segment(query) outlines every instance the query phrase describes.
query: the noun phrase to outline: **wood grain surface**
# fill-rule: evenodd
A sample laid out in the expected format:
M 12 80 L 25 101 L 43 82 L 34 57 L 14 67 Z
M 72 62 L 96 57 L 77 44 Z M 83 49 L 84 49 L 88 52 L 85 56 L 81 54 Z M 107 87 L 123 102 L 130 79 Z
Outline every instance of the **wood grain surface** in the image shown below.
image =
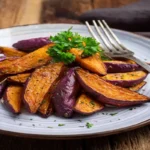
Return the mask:
M 100 7 L 113 7 L 123 5 L 134 1 L 136 0 L 70 0 L 60 0 L 58 5 L 58 0 L 12 0 L 0 0 L 0 28 L 4 28 L 12 26 L 28 24 L 55 22 L 80 23 L 76 20 L 74 20 L 74 11 L 78 14 L 90 9 Z M 85 139 L 73 140 L 45 140 L 33 139 L 17 137 L 2 135 L 0 135 L 0 150 L 45 150 L 87 150 L 145 150 L 150 150 L 150 127 L 146 126 L 129 132 L 104 137 L 96 138 Z M 65 17 L 61 12 L 66 12 L 70 11 L 70 13 L 67 19 Z M 70 5 L 69 9 L 65 7 L 66 6 Z

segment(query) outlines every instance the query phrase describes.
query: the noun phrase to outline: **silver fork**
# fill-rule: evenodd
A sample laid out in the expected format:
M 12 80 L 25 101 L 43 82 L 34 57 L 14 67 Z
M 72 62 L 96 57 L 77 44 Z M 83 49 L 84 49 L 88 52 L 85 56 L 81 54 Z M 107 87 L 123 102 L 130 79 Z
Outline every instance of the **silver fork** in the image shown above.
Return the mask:
M 150 72 L 150 66 L 144 62 L 135 57 L 134 56 L 134 52 L 133 52 L 125 47 L 120 41 L 110 28 L 107 23 L 103 20 L 102 21 L 98 20 L 97 22 L 94 20 L 93 21 L 94 27 L 95 27 L 97 32 L 103 43 L 100 43 L 100 45 L 105 52 L 107 56 L 114 58 L 116 57 L 121 58 L 125 58 L 130 59 L 134 61 L 141 66 L 146 70 L 149 72 Z M 100 42 L 99 38 L 98 37 L 94 32 L 92 28 L 90 26 L 88 22 L 86 21 L 85 23 L 87 26 L 92 36 L 99 42 Z M 98 22 L 98 24 L 96 23 Z M 100 29 L 101 27 L 101 31 Z

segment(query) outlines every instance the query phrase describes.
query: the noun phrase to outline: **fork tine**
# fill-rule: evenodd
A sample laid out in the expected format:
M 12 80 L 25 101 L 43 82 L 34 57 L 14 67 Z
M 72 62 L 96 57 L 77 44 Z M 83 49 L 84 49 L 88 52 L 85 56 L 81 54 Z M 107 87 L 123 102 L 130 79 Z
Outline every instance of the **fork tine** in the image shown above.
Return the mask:
M 91 34 L 96 40 L 96 41 L 100 42 L 100 40 L 99 39 L 93 31 L 88 22 L 89 21 L 85 21 L 85 23 L 88 29 Z M 101 48 L 105 51 L 107 52 L 105 53 L 109 52 L 109 49 L 101 43 L 100 44 Z M 108 57 L 111 57 L 108 55 L 107 53 Z
M 103 31 L 110 42 L 115 49 L 116 47 L 116 50 L 120 50 L 120 47 L 122 49 L 119 45 L 115 45 L 117 44 L 113 42 L 115 41 L 112 40 L 112 38 L 106 29 L 103 25 L 101 21 L 99 19 L 98 22 Z
M 96 35 L 91 28 L 88 22 L 86 20 L 85 23 L 87 26 L 89 30 L 92 35 L 96 40 L 96 41 L 100 42 Z
M 97 24 L 95 20 L 93 20 L 93 23 L 99 35 L 106 46 L 111 52 L 111 48 L 109 44 L 99 29 Z
M 126 49 L 121 43 L 120 41 L 110 28 L 106 22 L 107 21 L 103 20 L 102 21 L 107 29 L 109 31 L 111 35 L 119 45 L 121 47 L 124 49 Z

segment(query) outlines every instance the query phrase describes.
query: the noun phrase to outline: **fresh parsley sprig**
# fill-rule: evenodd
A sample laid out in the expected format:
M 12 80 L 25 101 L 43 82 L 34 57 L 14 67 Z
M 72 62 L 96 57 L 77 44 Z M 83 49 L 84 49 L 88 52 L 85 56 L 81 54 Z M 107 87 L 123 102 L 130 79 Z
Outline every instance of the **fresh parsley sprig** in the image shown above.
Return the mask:
M 96 53 L 100 53 L 100 55 L 104 56 L 102 49 L 100 49 L 99 44 L 96 40 L 90 37 L 83 37 L 77 33 L 75 33 L 71 32 L 72 27 L 66 31 L 63 31 L 54 36 L 52 36 L 51 35 L 50 40 L 56 44 L 52 47 L 48 49 L 48 54 L 52 57 L 55 62 L 64 62 L 65 64 L 69 64 L 75 61 L 75 56 L 68 51 L 72 48 L 76 48 L 83 51 L 81 56 L 84 57 L 88 57 Z

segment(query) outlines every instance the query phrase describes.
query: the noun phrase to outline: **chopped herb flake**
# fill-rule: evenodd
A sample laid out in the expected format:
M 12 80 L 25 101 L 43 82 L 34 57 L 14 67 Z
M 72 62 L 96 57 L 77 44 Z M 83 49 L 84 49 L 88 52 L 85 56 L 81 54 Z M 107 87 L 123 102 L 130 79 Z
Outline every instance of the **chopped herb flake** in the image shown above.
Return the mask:
M 112 113 L 109 115 L 113 116 L 119 113 Z
M 65 126 L 65 124 L 58 124 L 58 126 Z
M 88 128 L 90 128 L 94 125 L 92 124 L 88 122 L 87 121 L 86 126 Z

